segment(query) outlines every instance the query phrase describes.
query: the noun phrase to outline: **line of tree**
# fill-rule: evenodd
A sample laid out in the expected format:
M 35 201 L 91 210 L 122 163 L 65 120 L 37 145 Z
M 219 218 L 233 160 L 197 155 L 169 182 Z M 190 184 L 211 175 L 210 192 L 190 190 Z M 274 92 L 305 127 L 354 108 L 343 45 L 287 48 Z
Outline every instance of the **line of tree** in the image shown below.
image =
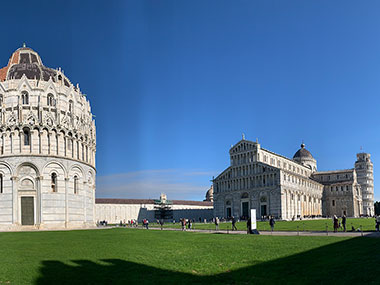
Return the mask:
M 378 201 L 376 201 L 374 205 L 375 211 L 375 215 L 380 215 L 380 202 Z

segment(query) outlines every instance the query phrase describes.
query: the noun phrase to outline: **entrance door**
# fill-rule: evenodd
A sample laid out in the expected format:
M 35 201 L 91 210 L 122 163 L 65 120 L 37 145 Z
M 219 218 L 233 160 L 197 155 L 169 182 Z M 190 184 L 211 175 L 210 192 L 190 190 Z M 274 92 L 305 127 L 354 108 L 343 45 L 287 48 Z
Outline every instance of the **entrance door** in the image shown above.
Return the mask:
M 249 212 L 248 214 L 249 202 L 242 202 L 242 215 L 244 218 L 248 218 Z
M 261 216 L 267 216 L 267 205 L 261 205 Z
M 227 218 L 230 218 L 232 216 L 232 212 L 230 207 L 228 207 L 227 210 Z
M 34 198 L 32 197 L 21 197 L 21 221 L 22 225 L 34 225 Z

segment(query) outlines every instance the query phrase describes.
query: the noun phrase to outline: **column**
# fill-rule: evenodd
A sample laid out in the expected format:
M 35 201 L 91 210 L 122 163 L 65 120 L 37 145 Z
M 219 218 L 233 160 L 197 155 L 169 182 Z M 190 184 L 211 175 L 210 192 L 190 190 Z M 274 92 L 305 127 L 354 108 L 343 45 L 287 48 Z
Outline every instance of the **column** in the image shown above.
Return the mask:
M 67 229 L 69 221 L 68 204 L 68 188 L 69 178 L 67 177 L 65 177 L 65 226 Z
M 19 131 L 16 129 L 12 134 L 13 149 L 13 153 L 18 154 L 21 152 L 23 144 L 23 131 Z
M 83 184 L 84 194 L 84 198 L 83 196 L 84 200 L 84 223 L 87 223 L 87 207 L 86 209 L 87 203 L 87 196 L 88 186 L 87 181 L 84 181 Z
M 48 152 L 52 155 L 57 155 L 57 135 L 55 131 L 51 131 L 50 133 L 49 131 L 50 145 L 50 152 Z
M 43 222 L 42 200 L 42 184 L 43 176 L 38 176 L 40 177 L 36 177 L 36 196 L 36 223 L 37 227 L 40 227 Z
M 14 225 L 19 224 L 18 213 L 18 199 L 17 201 L 18 195 L 18 184 L 19 180 L 17 176 L 13 176 L 11 177 L 12 183 L 12 202 L 13 206 L 12 219 L 12 224 Z

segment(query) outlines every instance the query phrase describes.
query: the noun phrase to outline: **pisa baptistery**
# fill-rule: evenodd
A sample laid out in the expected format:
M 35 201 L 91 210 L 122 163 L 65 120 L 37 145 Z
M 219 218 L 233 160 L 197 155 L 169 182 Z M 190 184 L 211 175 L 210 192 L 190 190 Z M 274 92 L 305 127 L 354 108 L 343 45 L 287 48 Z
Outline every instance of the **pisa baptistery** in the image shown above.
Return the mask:
M 74 86 L 61 69 L 53 69 L 44 66 L 38 53 L 24 45 L 12 54 L 6 67 L 0 69 L 0 230 L 14 230 L 28 228 L 44 229 L 73 228 L 85 228 L 94 226 L 95 180 L 96 171 L 95 166 L 96 138 L 95 125 L 89 102 L 81 92 L 78 84 Z

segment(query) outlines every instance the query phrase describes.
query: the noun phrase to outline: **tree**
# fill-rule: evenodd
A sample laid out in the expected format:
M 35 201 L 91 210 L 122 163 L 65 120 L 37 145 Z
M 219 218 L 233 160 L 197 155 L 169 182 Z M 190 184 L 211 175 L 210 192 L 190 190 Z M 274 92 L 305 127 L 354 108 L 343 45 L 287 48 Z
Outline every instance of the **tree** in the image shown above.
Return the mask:
M 378 201 L 376 201 L 374 205 L 375 211 L 375 215 L 380 215 L 380 202 Z

